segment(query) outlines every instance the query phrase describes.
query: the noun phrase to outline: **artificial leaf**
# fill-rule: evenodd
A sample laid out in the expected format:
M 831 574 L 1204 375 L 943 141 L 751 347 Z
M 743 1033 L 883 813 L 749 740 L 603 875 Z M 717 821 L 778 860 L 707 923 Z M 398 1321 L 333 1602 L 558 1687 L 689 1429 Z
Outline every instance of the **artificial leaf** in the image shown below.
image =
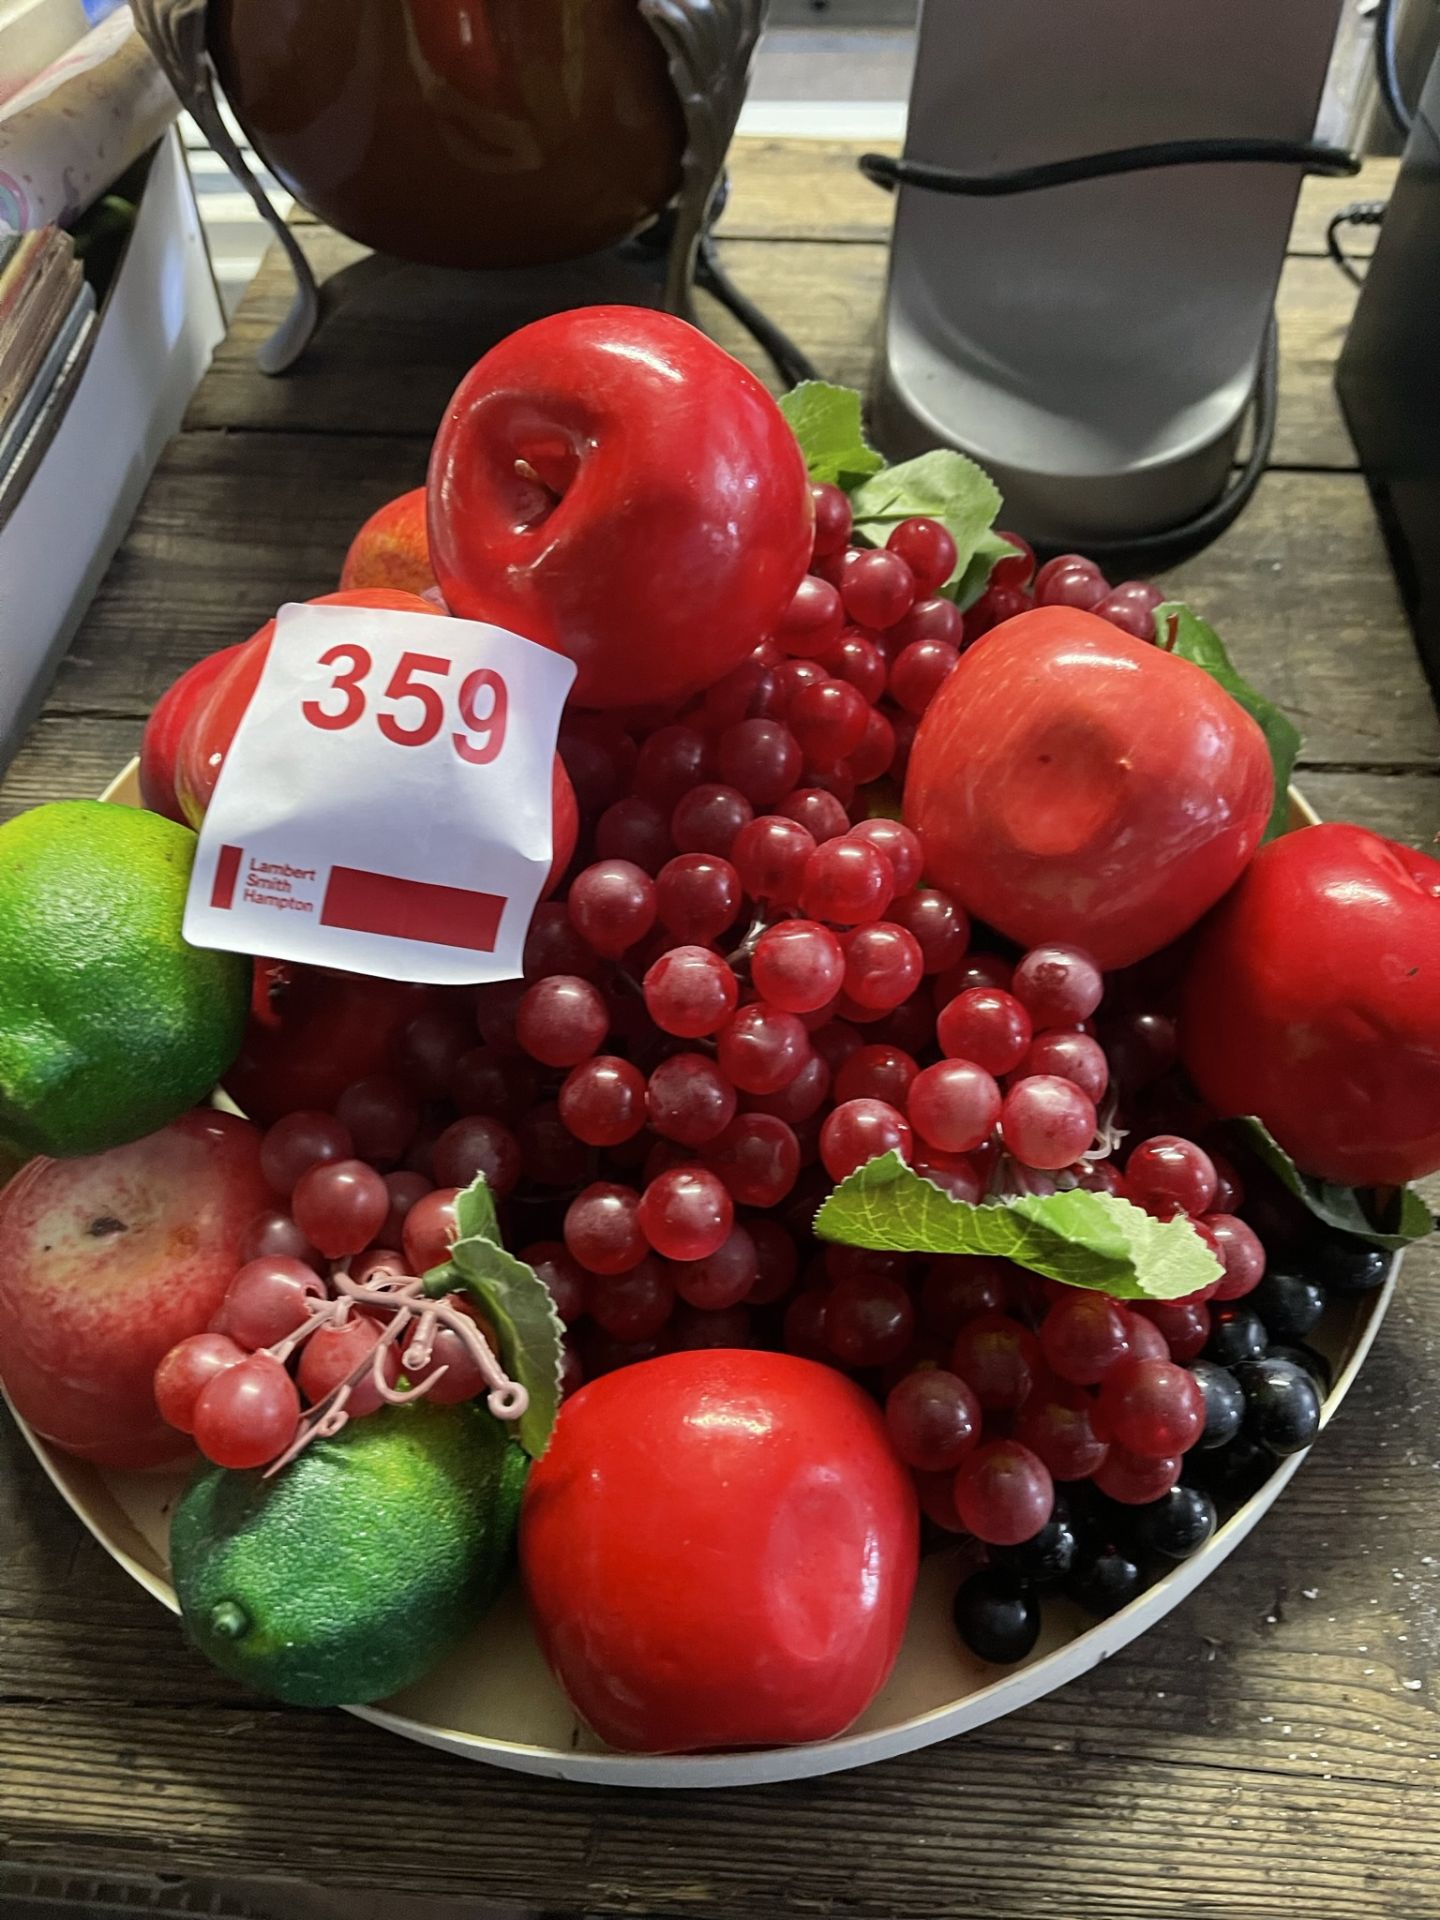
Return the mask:
M 814 1231 L 822 1239 L 874 1250 L 1002 1257 L 1055 1280 L 1125 1299 L 1179 1299 L 1221 1278 L 1223 1268 L 1183 1216 L 1161 1222 L 1122 1198 L 1078 1188 L 1045 1196 L 1028 1195 L 974 1205 L 956 1199 L 929 1183 L 891 1151 L 867 1163 L 843 1181 L 819 1208 Z
M 883 546 L 893 528 L 903 520 L 919 515 L 939 520 L 949 531 L 957 546 L 956 576 L 963 578 L 1000 508 L 1001 496 L 991 480 L 976 463 L 956 451 L 941 448 L 875 473 L 850 492 L 855 534 L 877 546 Z
M 1001 559 L 1019 553 L 1019 549 L 992 528 L 987 528 L 980 537 L 968 563 L 944 589 L 945 594 L 954 600 L 962 612 L 970 608 L 986 589 L 994 567 Z
M 819 381 L 806 381 L 789 391 L 778 402 L 800 445 L 812 482 L 836 484 L 846 491 L 883 467 L 883 457 L 866 444 L 862 427 L 861 395 L 855 390 Z
M 524 1387 L 530 1400 L 526 1411 L 515 1423 L 517 1439 L 534 1459 L 543 1454 L 558 1415 L 563 1329 L 547 1287 L 530 1266 L 509 1253 L 500 1242 L 494 1202 L 482 1175 L 456 1198 L 457 1232 L 449 1260 L 424 1276 L 425 1292 L 436 1298 L 450 1292 L 467 1293 L 495 1330 L 501 1364 L 512 1380 Z
M 1249 1115 L 1232 1123 L 1243 1135 L 1245 1142 L 1311 1213 L 1332 1229 L 1366 1240 L 1386 1250 L 1397 1251 L 1431 1233 L 1437 1224 L 1419 1195 L 1407 1187 L 1385 1190 L 1383 1197 L 1376 1191 L 1346 1187 L 1304 1174 L 1258 1118 Z
M 1288 716 L 1252 688 L 1234 666 L 1217 634 L 1181 602 L 1166 602 L 1155 609 L 1156 631 L 1159 644 L 1202 668 L 1257 721 L 1265 737 L 1274 769 L 1274 793 L 1272 811 L 1264 836 L 1267 841 L 1287 831 L 1289 823 L 1288 788 L 1302 738 Z

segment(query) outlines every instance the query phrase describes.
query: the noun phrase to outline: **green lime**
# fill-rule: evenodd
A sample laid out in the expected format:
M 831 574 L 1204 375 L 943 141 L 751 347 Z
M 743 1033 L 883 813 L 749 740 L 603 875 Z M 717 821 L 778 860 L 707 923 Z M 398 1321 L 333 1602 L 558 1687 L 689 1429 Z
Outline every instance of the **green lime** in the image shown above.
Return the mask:
M 200 1650 L 220 1668 L 248 1685 L 297 1705 L 320 1706 L 361 1703 L 384 1697 L 419 1678 L 484 1614 L 509 1569 L 528 1458 L 480 1403 L 436 1407 L 423 1401 L 354 1419 L 335 1439 L 316 1441 L 269 1480 L 260 1472 L 201 1467 L 174 1513 L 170 1546 L 174 1582 L 187 1629 Z
M 147 1135 L 204 1098 L 239 1049 L 247 1015 L 251 966 L 244 956 L 190 947 L 180 933 L 197 836 L 188 829 L 147 811 L 91 801 L 65 801 L 37 807 L 0 827 L 0 1144 L 61 1157 L 94 1153 Z

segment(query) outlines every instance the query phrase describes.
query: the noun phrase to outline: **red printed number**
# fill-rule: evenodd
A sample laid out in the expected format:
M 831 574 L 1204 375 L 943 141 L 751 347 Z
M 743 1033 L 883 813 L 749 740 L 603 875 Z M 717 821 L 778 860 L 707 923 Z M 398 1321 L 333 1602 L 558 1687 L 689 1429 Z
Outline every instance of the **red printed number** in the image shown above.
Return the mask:
M 366 649 L 358 645 L 346 643 L 334 646 L 321 655 L 318 664 L 322 666 L 337 666 L 343 659 L 347 664 L 346 669 L 336 673 L 330 690 L 344 695 L 343 703 L 338 712 L 328 712 L 319 701 L 307 700 L 302 704 L 302 714 L 313 726 L 325 730 L 342 730 L 356 723 L 366 708 L 361 683 L 373 666 L 372 657 Z
M 441 690 L 431 682 L 448 678 L 453 663 L 443 656 L 403 652 L 381 698 L 394 704 L 376 709 L 376 723 L 384 738 L 400 746 L 422 746 L 437 738 L 445 722 L 445 701 Z M 493 763 L 504 745 L 508 712 L 508 688 L 500 674 L 486 667 L 469 672 L 459 688 L 457 702 L 463 730 L 451 734 L 456 755 L 472 765 Z M 342 696 L 339 708 L 332 710 L 317 699 L 302 702 L 302 715 L 312 725 L 323 730 L 340 731 L 357 723 L 367 711 L 364 683 L 374 664 L 372 655 L 358 644 L 342 643 L 320 655 L 319 666 L 337 668 L 328 693 Z M 419 713 L 406 708 L 402 719 L 400 702 L 414 702 Z

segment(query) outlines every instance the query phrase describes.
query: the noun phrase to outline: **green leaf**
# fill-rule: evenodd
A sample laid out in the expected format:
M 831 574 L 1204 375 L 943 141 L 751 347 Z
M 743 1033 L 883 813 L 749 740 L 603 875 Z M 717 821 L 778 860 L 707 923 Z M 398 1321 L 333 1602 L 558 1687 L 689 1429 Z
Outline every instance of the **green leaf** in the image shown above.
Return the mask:
M 867 1163 L 841 1183 L 818 1210 L 814 1231 L 822 1239 L 874 1250 L 998 1256 L 1063 1283 L 1100 1290 L 1121 1299 L 1179 1299 L 1220 1278 L 1224 1269 L 1183 1217 L 1160 1222 L 1125 1200 L 1079 1188 L 1046 1196 L 1027 1196 L 975 1205 L 954 1199 L 926 1181 L 891 1151 Z
M 1388 1251 L 1397 1251 L 1432 1232 L 1437 1224 L 1419 1195 L 1407 1187 L 1385 1190 L 1383 1197 L 1377 1190 L 1355 1189 L 1305 1175 L 1257 1117 L 1248 1116 L 1232 1122 L 1252 1150 L 1313 1215 L 1331 1228 L 1366 1240 Z
M 1156 608 L 1156 633 L 1162 646 L 1201 667 L 1255 719 L 1264 733 L 1274 768 L 1274 795 L 1272 811 L 1263 839 L 1270 840 L 1287 831 L 1289 820 L 1288 788 L 1302 738 L 1288 716 L 1252 688 L 1234 666 L 1217 634 L 1181 602 L 1167 602 Z
M 818 381 L 806 381 L 785 394 L 778 403 L 801 448 L 812 482 L 836 484 L 847 491 L 884 466 L 883 457 L 866 444 L 862 428 L 861 395 L 855 390 Z
M 500 1349 L 499 1358 L 510 1378 L 526 1389 L 530 1405 L 515 1424 L 519 1444 L 535 1459 L 544 1453 L 557 1417 L 563 1353 L 562 1327 L 547 1287 L 530 1266 L 511 1255 L 500 1242 L 494 1201 L 482 1176 L 456 1198 L 457 1232 L 449 1261 L 424 1275 L 425 1291 L 435 1298 L 450 1292 L 467 1292 L 495 1329 Z
M 895 524 L 919 514 L 944 523 L 957 544 L 956 576 L 963 580 L 1001 505 L 1001 495 L 979 465 L 954 450 L 940 449 L 877 472 L 850 492 L 855 534 L 875 545 L 883 546 Z
M 987 528 L 978 541 L 967 565 L 944 589 L 948 597 L 953 598 L 961 611 L 967 610 L 984 592 L 994 567 L 999 560 L 1021 551 L 992 528 Z

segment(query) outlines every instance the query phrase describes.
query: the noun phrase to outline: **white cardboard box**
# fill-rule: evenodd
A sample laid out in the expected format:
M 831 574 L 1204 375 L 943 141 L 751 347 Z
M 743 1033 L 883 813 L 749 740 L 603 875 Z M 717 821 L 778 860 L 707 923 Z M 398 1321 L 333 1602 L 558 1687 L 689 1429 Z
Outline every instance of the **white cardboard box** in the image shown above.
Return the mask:
M 157 147 L 132 234 L 93 331 L 88 358 L 52 438 L 0 530 L 0 769 L 8 763 L 131 520 L 159 453 L 175 431 L 224 331 L 224 321 L 178 136 L 172 129 Z

